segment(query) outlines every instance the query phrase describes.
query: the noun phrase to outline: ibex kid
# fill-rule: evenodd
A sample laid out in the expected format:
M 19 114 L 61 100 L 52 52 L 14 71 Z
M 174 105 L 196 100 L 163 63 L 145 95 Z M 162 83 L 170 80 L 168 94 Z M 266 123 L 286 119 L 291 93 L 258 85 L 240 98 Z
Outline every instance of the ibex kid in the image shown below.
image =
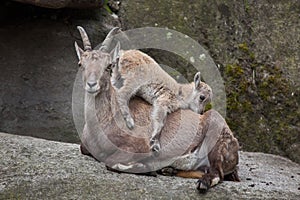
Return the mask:
M 134 121 L 130 113 L 128 105 L 130 98 L 135 95 L 140 96 L 148 102 L 153 105 L 153 109 L 151 118 L 152 124 L 152 133 L 150 141 L 150 148 L 156 155 L 160 150 L 160 144 L 159 139 L 161 131 L 164 125 L 167 114 L 175 111 L 179 109 L 190 109 L 200 114 L 205 109 L 205 105 L 211 101 L 212 95 L 212 90 L 209 85 L 206 84 L 200 80 L 200 72 L 196 73 L 194 77 L 194 82 L 187 84 L 179 84 L 167 73 L 148 55 L 138 50 L 120 50 L 120 44 L 118 43 L 115 49 L 115 54 L 117 57 L 116 62 L 112 70 L 112 76 L 111 80 L 116 92 L 117 101 L 119 105 L 121 113 L 129 129 L 134 129 Z

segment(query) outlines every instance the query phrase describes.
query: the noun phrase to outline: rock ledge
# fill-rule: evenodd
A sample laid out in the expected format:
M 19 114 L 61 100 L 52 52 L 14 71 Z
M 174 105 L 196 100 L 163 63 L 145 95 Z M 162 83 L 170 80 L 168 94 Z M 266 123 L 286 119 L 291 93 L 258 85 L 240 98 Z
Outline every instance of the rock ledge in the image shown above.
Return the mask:
M 242 181 L 238 183 L 234 182 L 224 182 L 213 188 L 205 195 L 199 194 L 195 188 L 195 184 L 196 180 L 162 176 L 152 177 L 127 174 L 120 174 L 107 171 L 103 163 L 100 163 L 91 158 L 80 154 L 78 144 L 63 143 L 51 141 L 24 136 L 17 136 L 4 133 L 0 133 L 0 150 L 1 154 L 0 165 L 0 199 L 193 199 L 201 197 L 203 199 L 300 199 L 300 166 L 297 164 L 283 157 L 267 154 L 260 153 L 240 152 L 240 160 L 239 173 Z

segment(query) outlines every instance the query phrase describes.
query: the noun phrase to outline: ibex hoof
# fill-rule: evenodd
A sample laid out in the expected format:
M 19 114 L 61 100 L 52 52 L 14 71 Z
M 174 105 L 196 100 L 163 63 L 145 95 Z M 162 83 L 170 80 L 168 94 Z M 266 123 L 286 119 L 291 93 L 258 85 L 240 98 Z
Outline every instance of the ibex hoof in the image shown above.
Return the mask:
M 126 125 L 131 131 L 134 127 L 134 121 L 131 117 L 127 117 L 129 118 L 126 118 Z
M 206 179 L 199 179 L 197 183 L 197 190 L 201 193 L 206 193 L 210 186 L 209 187 L 209 183 L 206 183 L 208 182 L 204 180 Z
M 162 175 L 169 176 L 173 176 L 177 174 L 179 172 L 177 170 L 171 167 L 166 167 L 162 169 L 161 170 Z
M 154 156 L 158 156 L 161 148 L 160 149 L 160 145 L 157 139 L 151 139 L 150 142 L 150 150 L 153 152 Z

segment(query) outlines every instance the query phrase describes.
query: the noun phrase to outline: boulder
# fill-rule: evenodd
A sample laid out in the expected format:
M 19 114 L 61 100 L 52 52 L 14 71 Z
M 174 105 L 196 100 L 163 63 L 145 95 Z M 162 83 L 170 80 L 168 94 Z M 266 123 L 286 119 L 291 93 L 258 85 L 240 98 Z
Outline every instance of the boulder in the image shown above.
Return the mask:
M 300 199 L 300 166 L 297 164 L 283 157 L 262 153 L 240 152 L 240 158 L 239 171 L 241 182 L 224 182 L 212 188 L 205 194 L 199 194 L 195 187 L 196 180 L 164 176 L 159 175 L 155 177 L 139 175 L 118 173 L 106 170 L 105 165 L 87 156 L 81 155 L 78 144 L 63 143 L 25 136 L 18 136 L 4 133 L 0 133 L 0 150 L 1 154 L 0 165 L 0 199 L 112 199 L 218 199 Z

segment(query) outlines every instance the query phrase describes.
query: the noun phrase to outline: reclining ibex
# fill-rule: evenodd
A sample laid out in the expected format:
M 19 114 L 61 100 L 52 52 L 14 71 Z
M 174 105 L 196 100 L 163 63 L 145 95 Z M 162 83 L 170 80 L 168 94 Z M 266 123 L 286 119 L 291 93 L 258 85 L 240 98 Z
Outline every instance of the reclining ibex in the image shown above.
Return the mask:
M 190 109 L 199 114 L 203 112 L 205 105 L 211 101 L 212 93 L 211 87 L 200 80 L 200 71 L 194 77 L 194 82 L 189 84 L 179 84 L 167 73 L 148 55 L 137 50 L 131 50 L 123 51 L 119 49 L 120 45 L 118 43 L 115 49 L 115 54 L 118 58 L 112 70 L 112 82 L 116 92 L 117 101 L 126 124 L 129 129 L 134 129 L 134 121 L 130 113 L 128 105 L 130 99 L 135 95 L 141 97 L 149 103 L 153 105 L 153 110 L 151 116 L 152 132 L 150 140 L 150 148 L 156 156 L 160 150 L 160 144 L 159 140 L 161 131 L 165 123 L 166 115 L 179 109 Z
M 88 37 L 83 28 L 78 27 L 83 41 L 84 51 L 75 43 L 76 51 L 81 65 L 84 84 L 86 90 L 85 99 L 85 123 L 81 139 L 81 152 L 88 155 L 89 154 L 98 160 L 103 161 L 109 166 L 115 169 L 133 173 L 141 173 L 141 168 L 145 169 L 157 161 L 162 165 L 149 170 L 161 170 L 164 174 L 167 173 L 178 176 L 199 179 L 197 187 L 200 191 L 205 191 L 212 186 L 225 179 L 239 181 L 237 173 L 238 155 L 239 144 L 237 140 L 232 133 L 222 116 L 217 112 L 213 110 L 209 110 L 202 115 L 197 114 L 189 110 L 179 110 L 174 112 L 167 116 L 165 125 L 162 130 L 161 135 L 161 142 L 162 148 L 159 158 L 150 156 L 144 159 L 145 155 L 150 155 L 148 138 L 129 134 L 127 129 L 121 129 L 115 120 L 113 111 L 121 112 L 116 101 L 116 93 L 110 81 L 110 72 L 107 67 L 115 60 L 114 54 L 107 53 L 106 46 L 109 46 L 109 38 L 116 34 L 112 30 L 102 44 L 103 46 L 98 50 L 92 50 Z M 138 97 L 134 97 L 130 102 L 129 107 L 136 124 L 149 125 L 150 120 L 149 117 L 152 106 Z M 148 127 L 143 130 L 147 133 Z M 148 135 L 152 134 L 148 131 Z

